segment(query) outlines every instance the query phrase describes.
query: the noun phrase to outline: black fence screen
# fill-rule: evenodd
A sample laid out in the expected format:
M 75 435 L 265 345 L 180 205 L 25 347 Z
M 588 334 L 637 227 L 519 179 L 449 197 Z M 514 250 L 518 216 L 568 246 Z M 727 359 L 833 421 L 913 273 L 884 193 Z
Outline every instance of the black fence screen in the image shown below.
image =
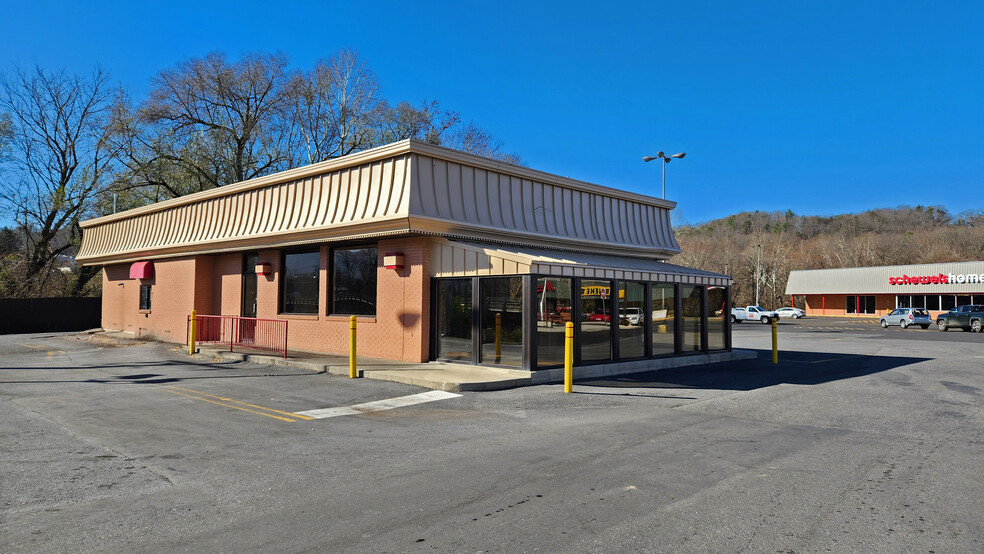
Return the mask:
M 101 298 L 40 298 L 18 299 L 0 299 L 0 334 L 30 333 L 64 331 L 78 331 L 101 327 Z

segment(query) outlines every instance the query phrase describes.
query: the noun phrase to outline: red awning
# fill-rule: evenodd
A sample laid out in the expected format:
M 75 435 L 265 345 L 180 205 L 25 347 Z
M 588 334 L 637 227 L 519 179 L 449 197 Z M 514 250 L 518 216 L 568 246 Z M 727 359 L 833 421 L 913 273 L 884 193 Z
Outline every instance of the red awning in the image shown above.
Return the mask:
M 134 262 L 130 268 L 129 277 L 132 279 L 151 279 L 154 275 L 153 262 L 149 261 Z

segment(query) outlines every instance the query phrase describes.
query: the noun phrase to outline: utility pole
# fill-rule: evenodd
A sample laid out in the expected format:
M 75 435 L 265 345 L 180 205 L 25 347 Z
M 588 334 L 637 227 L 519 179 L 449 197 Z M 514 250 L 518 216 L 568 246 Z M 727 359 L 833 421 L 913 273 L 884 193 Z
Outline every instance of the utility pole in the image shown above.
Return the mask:
M 758 307 L 759 303 L 760 273 L 761 269 L 761 244 L 757 244 L 757 255 L 756 276 L 755 299 L 755 305 Z

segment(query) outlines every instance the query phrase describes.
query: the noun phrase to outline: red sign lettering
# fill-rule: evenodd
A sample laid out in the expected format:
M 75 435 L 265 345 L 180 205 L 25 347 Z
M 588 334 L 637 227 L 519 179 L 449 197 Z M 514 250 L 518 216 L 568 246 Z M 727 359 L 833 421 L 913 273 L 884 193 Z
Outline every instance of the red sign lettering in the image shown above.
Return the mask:
M 900 277 L 889 277 L 889 285 L 905 285 L 928 284 L 949 284 L 950 281 L 948 276 L 941 273 L 936 275 L 916 276 L 909 276 L 904 274 Z

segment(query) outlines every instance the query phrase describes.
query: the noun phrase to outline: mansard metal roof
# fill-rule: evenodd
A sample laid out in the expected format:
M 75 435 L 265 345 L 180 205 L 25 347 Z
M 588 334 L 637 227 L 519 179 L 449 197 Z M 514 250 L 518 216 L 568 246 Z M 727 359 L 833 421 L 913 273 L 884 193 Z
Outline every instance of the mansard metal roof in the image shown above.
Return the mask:
M 82 222 L 83 240 L 77 260 L 86 265 L 123 262 L 143 259 L 266 248 L 412 233 L 563 250 L 603 251 L 609 254 L 665 259 L 681 251 L 672 231 L 669 212 L 677 205 L 673 202 L 592 184 L 423 143 L 407 140 L 347 156 Z

